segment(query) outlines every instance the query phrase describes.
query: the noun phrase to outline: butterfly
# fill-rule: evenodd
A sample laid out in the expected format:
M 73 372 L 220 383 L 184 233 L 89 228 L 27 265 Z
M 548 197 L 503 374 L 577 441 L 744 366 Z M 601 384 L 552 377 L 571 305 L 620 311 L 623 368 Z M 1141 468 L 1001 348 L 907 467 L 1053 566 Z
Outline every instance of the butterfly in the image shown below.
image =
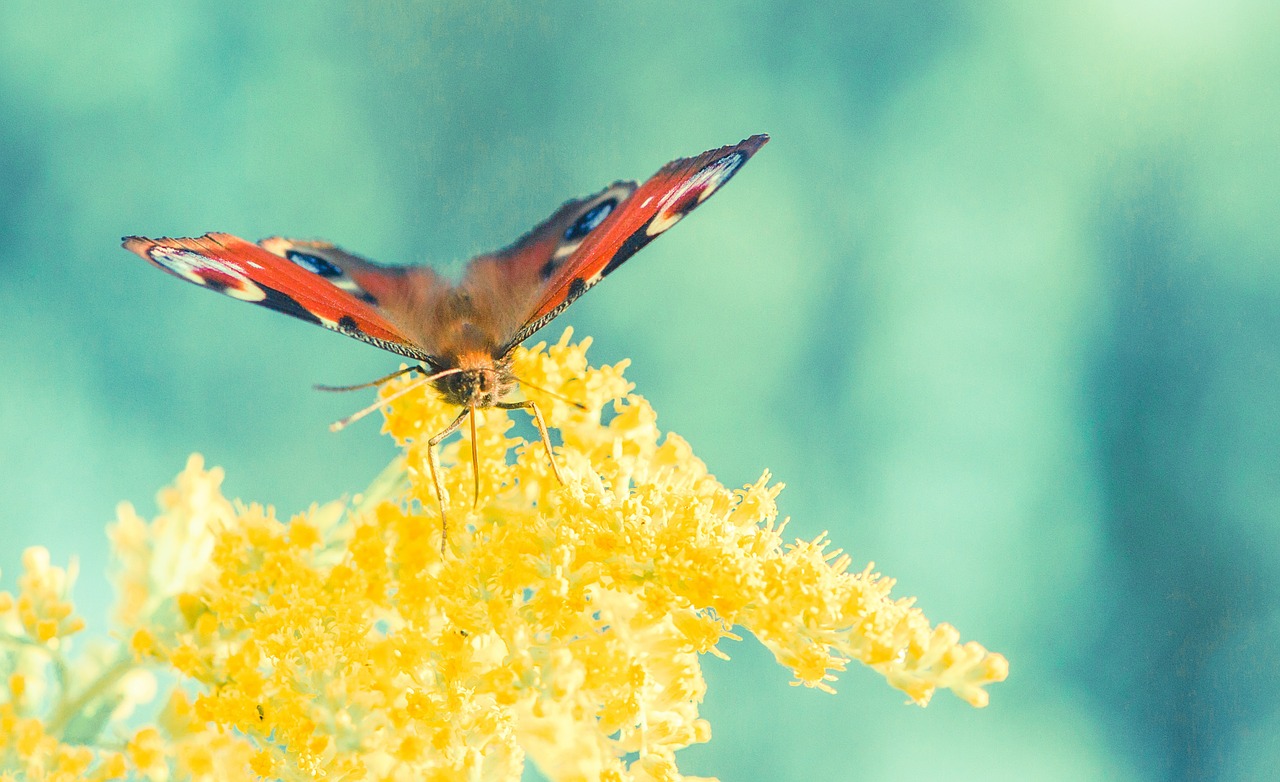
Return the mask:
M 456 285 L 425 266 L 382 266 L 328 243 L 272 237 L 255 243 L 222 232 L 195 238 L 124 237 L 123 246 L 165 271 L 193 283 L 333 330 L 418 362 L 370 383 L 324 390 L 351 390 L 377 386 L 407 372 L 421 372 L 422 379 L 333 426 L 337 429 L 427 382 L 448 402 L 463 409 L 450 425 L 428 441 L 428 460 L 441 509 L 443 553 L 448 530 L 436 446 L 461 426 L 478 408 L 526 409 L 532 414 L 557 479 L 563 483 L 540 410 L 531 400 L 505 401 L 518 385 L 510 363 L 514 349 L 657 236 L 668 230 L 720 188 L 769 140 L 761 133 L 735 144 L 670 162 L 642 184 L 620 180 L 591 196 L 566 202 L 554 214 L 505 249 L 472 258 Z

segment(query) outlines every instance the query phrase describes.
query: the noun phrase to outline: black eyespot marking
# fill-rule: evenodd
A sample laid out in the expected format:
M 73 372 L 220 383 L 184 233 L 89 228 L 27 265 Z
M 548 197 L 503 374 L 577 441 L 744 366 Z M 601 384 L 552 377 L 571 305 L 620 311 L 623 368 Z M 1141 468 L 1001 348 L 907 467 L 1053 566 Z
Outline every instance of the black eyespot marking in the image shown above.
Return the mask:
M 344 332 L 359 332 L 358 325 L 354 318 L 348 315 L 343 315 L 338 322 L 339 329 Z
M 377 299 L 366 291 L 360 290 L 359 292 L 354 294 L 356 298 L 366 303 L 376 306 L 378 303 Z
M 208 277 L 202 277 L 200 284 L 214 291 L 225 294 L 231 286 L 224 280 L 210 276 Z
M 563 240 L 570 243 L 579 241 L 602 223 L 614 209 L 617 205 L 617 199 L 611 198 L 596 205 L 578 218 L 563 234 Z
M 306 270 L 324 277 L 338 277 L 343 275 L 343 271 L 339 267 L 324 259 L 314 255 L 304 253 L 294 250 L 290 250 L 285 253 L 287 258 Z
M 572 300 L 582 295 L 587 288 L 586 282 L 580 278 L 574 278 L 569 285 L 567 300 Z

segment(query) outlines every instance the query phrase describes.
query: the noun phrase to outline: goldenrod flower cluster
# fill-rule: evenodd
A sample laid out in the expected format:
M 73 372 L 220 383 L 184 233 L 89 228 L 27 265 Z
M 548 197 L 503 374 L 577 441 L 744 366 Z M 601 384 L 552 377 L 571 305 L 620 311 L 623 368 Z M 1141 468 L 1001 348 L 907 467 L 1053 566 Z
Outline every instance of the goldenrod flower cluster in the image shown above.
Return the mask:
M 28 551 L 16 595 L 0 595 L 0 779 L 139 779 L 516 780 L 530 760 L 551 780 L 679 780 L 676 751 L 711 736 L 697 709 L 705 691 L 699 655 L 724 655 L 720 642 L 751 633 L 804 685 L 826 690 L 851 659 L 865 664 L 922 706 L 941 687 L 980 707 L 987 702 L 986 684 L 1005 679 L 1007 662 L 943 624 L 934 628 L 910 600 L 889 597 L 893 583 L 831 548 L 826 539 L 786 542 L 768 475 L 737 491 L 720 486 L 682 438 L 658 431 L 655 413 L 623 377 L 623 364 L 592 369 L 568 335 L 556 345 L 519 351 L 514 370 L 563 440 L 555 455 L 566 480 L 559 484 L 538 438 L 515 436 L 522 412 L 479 411 L 473 466 L 469 430 L 441 454 L 450 528 L 442 557 L 440 516 L 426 456 L 427 439 L 457 415 L 424 387 L 394 401 L 384 424 L 404 452 L 362 495 L 317 506 L 284 521 L 261 505 L 230 502 L 220 492 L 222 473 L 193 456 L 174 486 L 160 493 L 160 514 L 148 523 L 123 504 L 110 531 L 119 599 L 116 642 L 68 657 L 68 639 L 83 626 L 69 599 L 74 570 L 53 567 L 43 550 Z M 134 708 L 156 695 L 156 672 L 173 685 L 158 712 L 143 720 Z M 382 390 L 387 398 L 415 381 L 403 378 Z

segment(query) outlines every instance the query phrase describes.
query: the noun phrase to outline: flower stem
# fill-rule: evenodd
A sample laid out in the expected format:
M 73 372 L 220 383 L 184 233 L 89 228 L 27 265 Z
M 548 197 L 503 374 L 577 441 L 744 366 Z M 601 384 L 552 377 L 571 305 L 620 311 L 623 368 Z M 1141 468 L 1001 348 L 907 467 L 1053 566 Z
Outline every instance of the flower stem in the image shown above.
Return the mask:
M 135 666 L 131 656 L 122 655 L 73 698 L 67 698 L 65 689 L 59 703 L 50 716 L 47 722 L 47 730 L 48 734 L 61 739 L 63 733 L 72 720 L 87 706 L 106 692 Z

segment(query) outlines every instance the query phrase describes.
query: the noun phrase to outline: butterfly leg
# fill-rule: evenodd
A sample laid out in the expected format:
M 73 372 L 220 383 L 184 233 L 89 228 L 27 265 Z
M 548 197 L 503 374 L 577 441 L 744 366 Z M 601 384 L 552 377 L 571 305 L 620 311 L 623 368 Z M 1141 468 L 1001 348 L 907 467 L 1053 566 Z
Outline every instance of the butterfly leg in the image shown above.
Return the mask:
M 440 479 L 440 469 L 438 461 L 437 448 L 442 441 L 458 429 L 466 416 L 472 412 L 470 408 L 464 408 L 457 418 L 444 430 L 433 437 L 429 440 L 427 449 L 429 466 L 437 494 L 441 515 L 441 553 L 443 558 L 446 550 L 448 524 L 445 508 L 445 495 L 442 483 Z
M 478 497 L 480 485 L 478 462 L 477 439 L 477 425 L 475 412 L 475 408 L 469 408 L 471 414 L 469 419 L 470 425 L 472 460 L 473 486 L 473 510 L 478 507 Z
M 563 485 L 565 481 L 560 471 L 556 460 L 554 456 L 546 424 L 540 409 L 531 399 L 518 402 L 500 403 L 495 406 L 506 410 L 525 409 L 529 410 L 539 431 L 541 439 L 551 464 L 552 470 L 557 480 Z

